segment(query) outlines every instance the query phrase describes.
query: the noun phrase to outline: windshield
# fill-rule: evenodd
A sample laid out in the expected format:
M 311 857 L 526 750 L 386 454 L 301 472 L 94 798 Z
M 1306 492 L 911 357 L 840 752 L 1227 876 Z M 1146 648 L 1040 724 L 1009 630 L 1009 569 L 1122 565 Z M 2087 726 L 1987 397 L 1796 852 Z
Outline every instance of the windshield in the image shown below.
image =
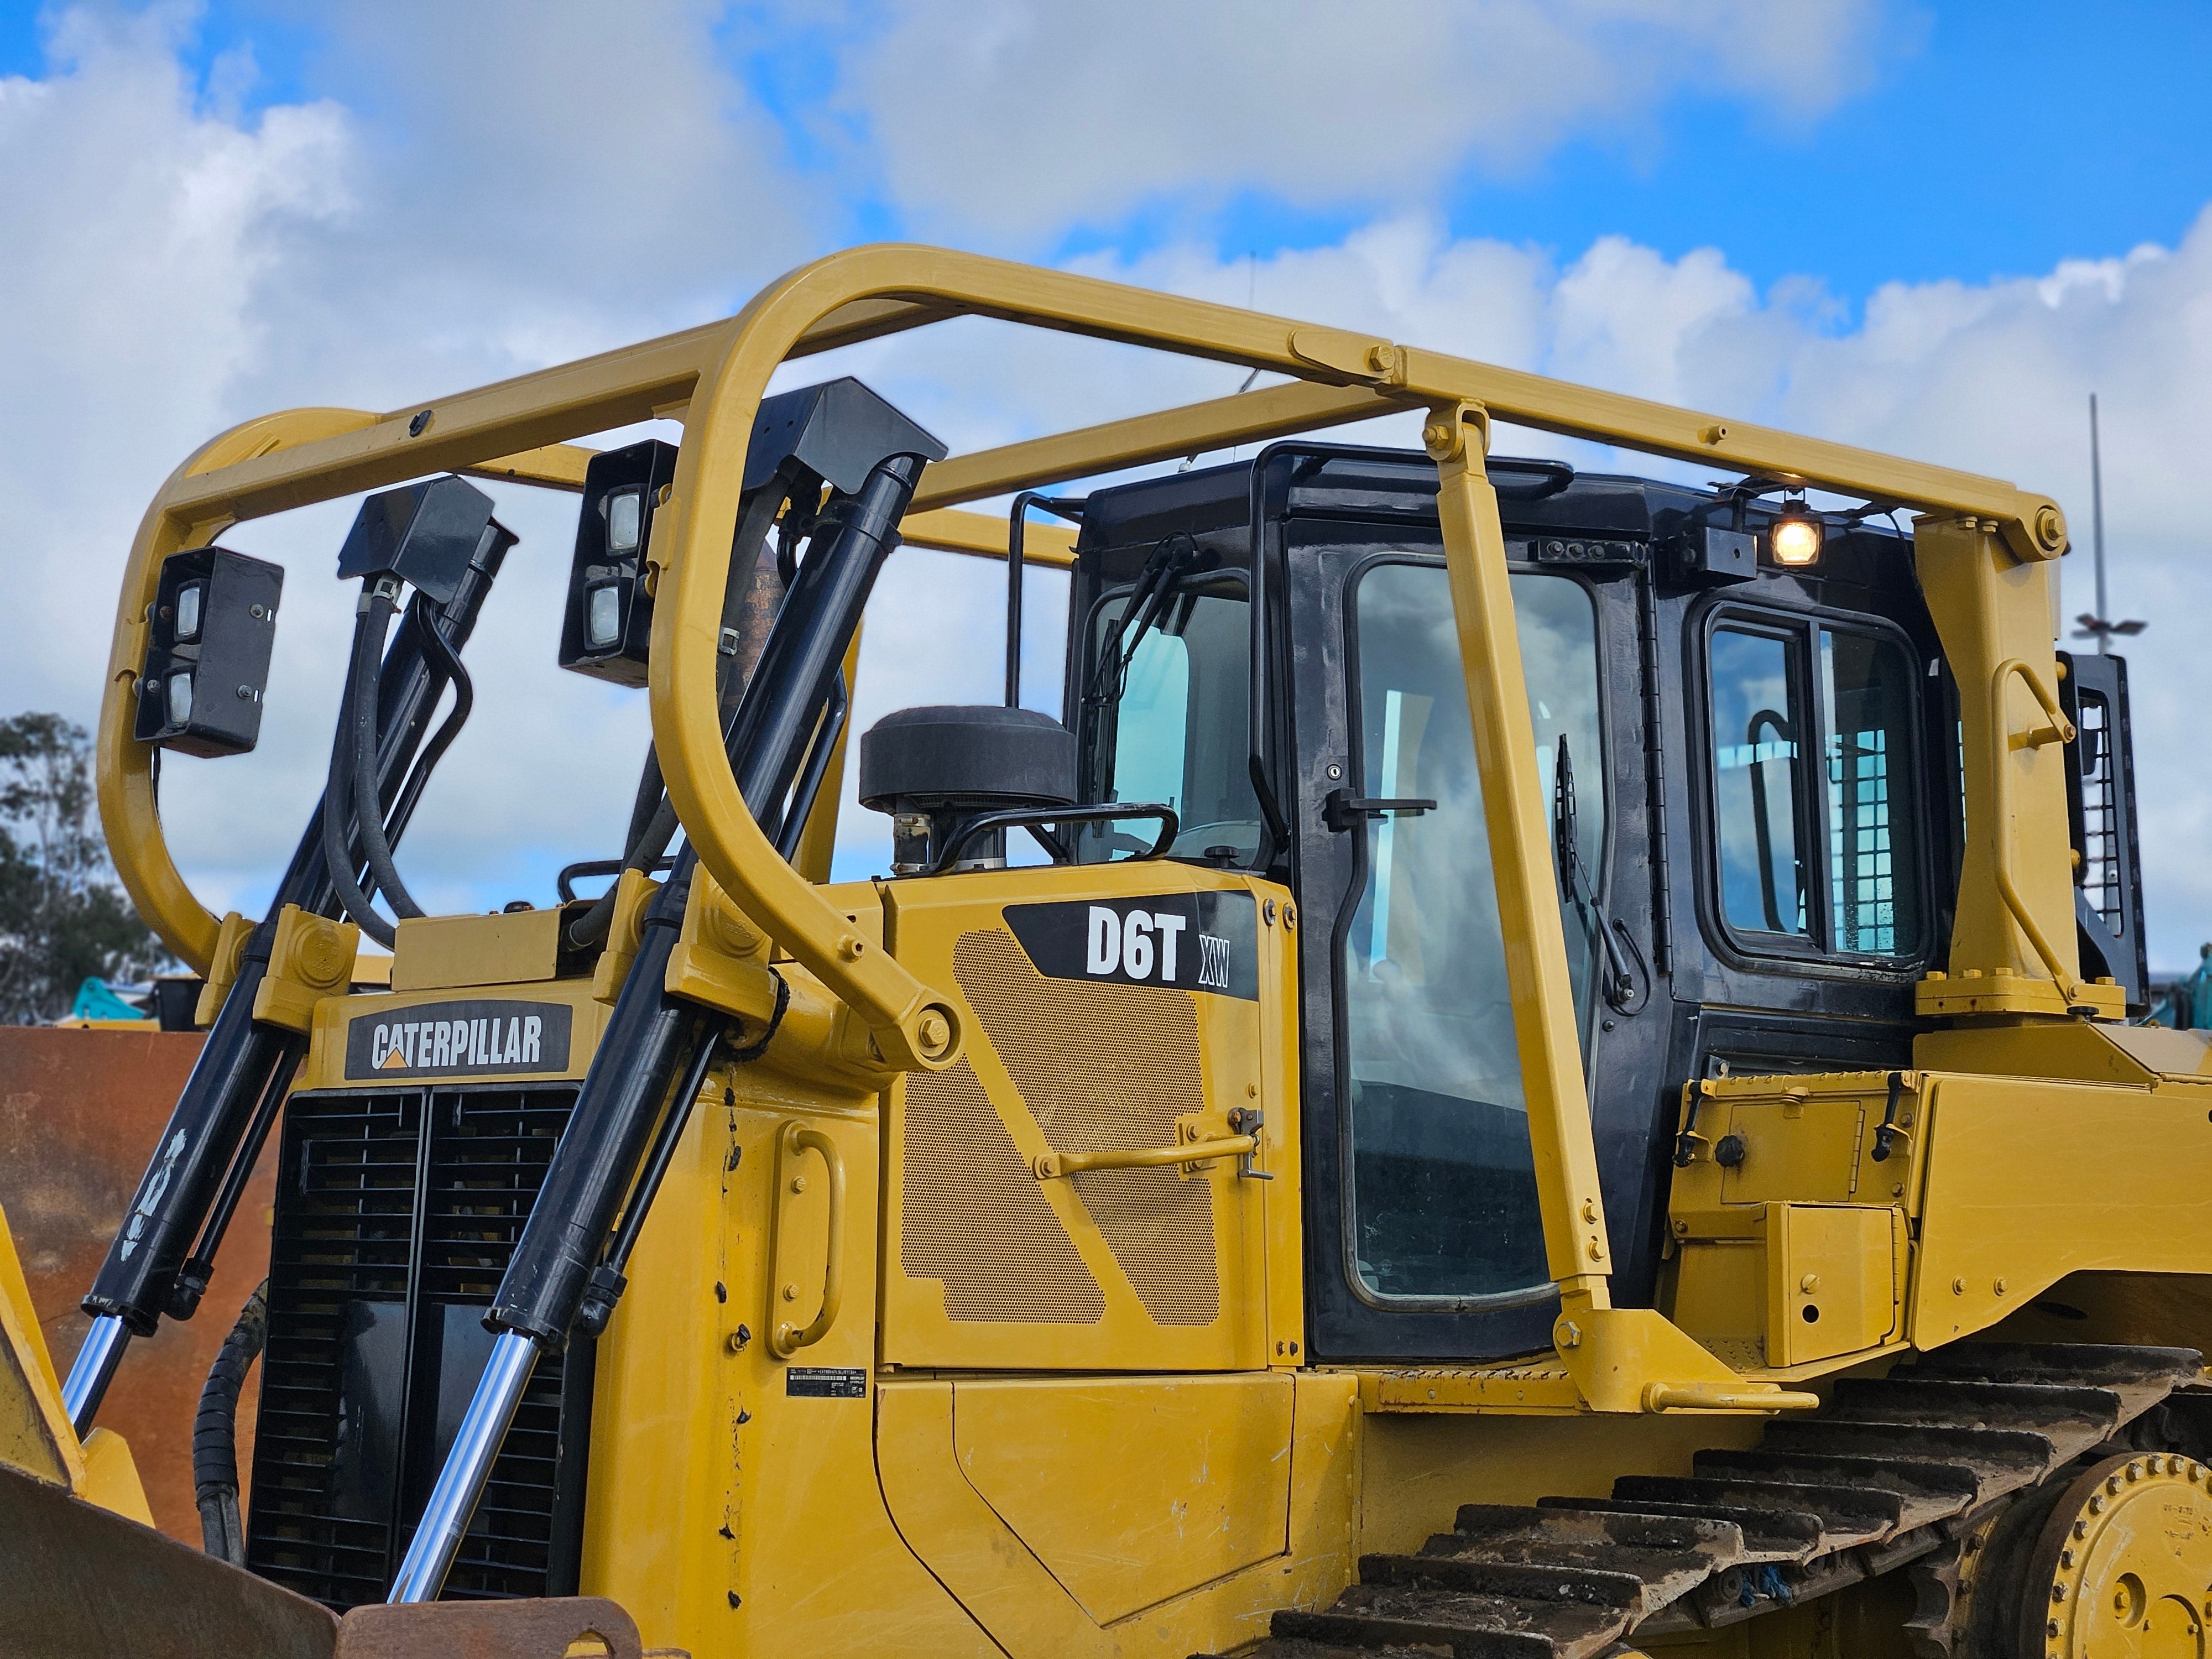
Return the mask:
M 1367 799 L 1435 802 L 1425 811 L 1365 819 L 1364 885 L 1340 945 L 1340 996 L 1351 1172 L 1351 1257 L 1361 1289 L 1372 1298 L 1472 1298 L 1527 1293 L 1549 1282 L 1509 985 L 1452 599 L 1441 564 L 1385 562 L 1365 568 L 1352 592 L 1358 793 Z M 1523 573 L 1510 580 L 1535 738 L 1532 763 L 1555 811 L 1564 793 L 1554 788 L 1563 737 L 1573 776 L 1574 843 L 1589 871 L 1601 870 L 1607 811 L 1594 608 L 1587 590 L 1564 576 Z M 1582 1025 L 1587 1029 L 1595 909 L 1562 898 L 1568 953 Z
M 1135 589 L 1125 587 L 1105 596 L 1094 606 L 1087 631 L 1090 692 L 1083 707 L 1084 800 L 1159 804 L 1174 808 L 1180 823 L 1170 855 L 1247 868 L 1259 855 L 1260 813 L 1249 769 L 1249 608 L 1242 574 L 1215 572 L 1179 581 L 1141 635 L 1123 622 Z M 1077 858 L 1098 862 L 1152 846 L 1158 825 L 1131 818 L 1085 828 L 1077 835 Z M 1097 667 L 1116 644 L 1127 659 L 1116 697 L 1111 673 Z

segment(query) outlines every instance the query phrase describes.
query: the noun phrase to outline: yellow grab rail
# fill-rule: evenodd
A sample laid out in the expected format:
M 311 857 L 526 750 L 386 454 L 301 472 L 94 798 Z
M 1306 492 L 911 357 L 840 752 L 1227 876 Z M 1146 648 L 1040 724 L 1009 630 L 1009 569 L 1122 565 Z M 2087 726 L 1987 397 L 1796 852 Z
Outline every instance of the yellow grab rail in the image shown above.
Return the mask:
M 820 1340 L 835 1322 L 842 1305 L 846 1204 L 846 1174 L 841 1154 L 828 1134 L 795 1121 L 787 1122 L 778 1133 L 774 1227 L 769 1242 L 768 1280 L 772 1304 L 769 1319 L 770 1351 L 781 1358 Z M 779 1304 L 798 1301 L 799 1286 L 782 1278 L 781 1263 L 788 1224 L 787 1212 L 792 1199 L 805 1190 L 805 1177 L 796 1170 L 799 1159 L 807 1150 L 818 1153 L 826 1167 L 828 1185 L 827 1255 L 821 1306 L 814 1317 L 804 1328 L 778 1316 Z

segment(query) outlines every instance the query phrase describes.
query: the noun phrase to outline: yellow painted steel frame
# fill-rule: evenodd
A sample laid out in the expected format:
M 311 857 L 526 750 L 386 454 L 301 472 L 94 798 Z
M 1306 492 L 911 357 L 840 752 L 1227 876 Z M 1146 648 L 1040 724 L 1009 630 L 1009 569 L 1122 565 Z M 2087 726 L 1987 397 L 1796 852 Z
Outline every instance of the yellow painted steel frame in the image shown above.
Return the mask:
M 939 249 L 881 245 L 825 257 L 769 285 L 734 319 L 383 416 L 313 409 L 252 421 L 209 444 L 172 476 L 144 518 L 123 583 L 99 738 L 100 805 L 119 872 L 142 911 L 186 961 L 208 961 L 220 926 L 190 894 L 161 839 L 146 748 L 130 738 L 131 695 L 161 558 L 235 521 L 451 468 L 573 489 L 586 456 L 566 441 L 653 416 L 681 419 L 687 436 L 647 557 L 659 573 L 649 678 L 653 731 L 668 787 L 691 842 L 718 884 L 852 1010 L 896 1069 L 949 1066 L 959 1045 L 922 1039 L 951 1009 L 885 952 L 872 949 L 804 877 L 777 856 L 739 797 L 723 751 L 712 679 L 750 421 L 776 367 L 793 359 L 957 316 L 981 316 L 1283 374 L 1291 384 L 944 460 L 930 467 L 913 504 L 917 516 L 1029 488 L 1412 409 L 1432 411 L 1426 438 L 1443 468 L 1443 536 L 1463 647 L 1540 1186 L 1549 1268 L 1566 1292 L 1560 1349 L 1587 1399 L 1606 1409 L 1639 1410 L 1670 1387 L 1724 1389 L 1734 1375 L 1653 1312 L 1608 1308 L 1609 1261 L 1544 818 L 1507 590 L 1497 501 L 1482 475 L 1482 438 L 1491 418 L 1921 509 L 1923 578 L 1953 659 L 1970 636 L 1990 668 L 2016 657 L 2050 682 L 2046 562 L 2066 547 L 2065 522 L 2055 502 L 1996 481 L 1574 386 L 1330 328 Z M 1959 905 L 1960 945 L 2007 961 L 2021 956 L 2010 905 L 1972 861 Z M 2070 895 L 2030 878 L 2017 891 L 2066 967 L 2074 960 Z M 2031 826 L 2057 771 L 2048 760 L 2013 798 Z M 975 526 L 940 520 L 952 545 L 981 541 Z M 2065 975 L 2033 1011 L 2069 1006 Z M 1966 697 L 1971 746 L 1981 698 Z M 2038 870 L 2058 854 L 2037 843 Z

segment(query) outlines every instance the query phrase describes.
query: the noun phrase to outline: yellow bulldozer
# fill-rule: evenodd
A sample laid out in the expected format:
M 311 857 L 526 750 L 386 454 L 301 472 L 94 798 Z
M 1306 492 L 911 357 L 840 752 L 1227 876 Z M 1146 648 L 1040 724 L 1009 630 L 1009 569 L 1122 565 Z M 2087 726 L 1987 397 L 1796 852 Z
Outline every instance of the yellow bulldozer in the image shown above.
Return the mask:
M 2205 1653 L 2212 1608 L 2212 1038 L 2149 1026 L 2124 667 L 2053 649 L 2060 509 L 2010 484 L 1494 368 L 1394 341 L 957 253 L 881 246 L 818 260 L 716 325 L 391 413 L 294 410 L 224 433 L 179 467 L 147 511 L 123 581 L 99 738 L 100 799 L 118 872 L 146 918 L 204 979 L 204 1048 L 85 1304 L 93 1328 L 62 1381 L 15 1318 L 0 1628 L 52 1652 L 1143 1656 L 2063 1659 Z M 429 916 L 410 896 L 394 849 L 471 696 L 464 647 L 504 560 L 568 555 L 561 666 L 646 691 L 653 738 L 620 858 L 584 859 L 536 908 Z M 337 562 L 357 619 L 325 793 L 266 916 L 209 914 L 165 848 L 155 758 L 252 748 L 286 572 L 221 545 L 233 524 L 365 492 Z M 846 345 L 976 317 L 1271 374 L 1265 388 L 961 456 L 852 377 L 769 392 L 780 367 Z M 195 1446 L 204 1554 L 128 1521 L 128 1456 L 94 1425 L 131 1341 L 197 1311 L 246 1174 L 272 1135 L 280 1158 L 266 1279 L 210 1380 Z M 1007 562 L 1005 702 L 902 709 L 848 741 L 862 610 L 901 540 Z M 1060 719 L 1022 706 L 1020 611 L 1030 565 L 1068 573 Z M 1689 464 L 1668 482 L 1491 453 L 1492 421 Z M 520 550 L 475 477 L 579 494 L 574 548 Z M 847 768 L 893 847 L 874 879 L 829 878 Z M 230 1446 L 239 1378 L 258 1350 L 262 1378 L 246 1508 Z M 1332 441 L 1332 428 L 1401 412 L 1420 422 L 1419 451 Z M 577 444 L 651 417 L 681 422 L 682 443 Z M 364 935 L 392 949 L 388 986 L 357 966 Z

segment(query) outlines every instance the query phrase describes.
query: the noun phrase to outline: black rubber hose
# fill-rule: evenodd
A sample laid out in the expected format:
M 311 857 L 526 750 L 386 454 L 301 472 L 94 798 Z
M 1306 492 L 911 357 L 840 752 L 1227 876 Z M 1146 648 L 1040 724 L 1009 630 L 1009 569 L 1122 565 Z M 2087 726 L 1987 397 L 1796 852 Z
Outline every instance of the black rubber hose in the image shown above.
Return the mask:
M 245 1565 L 245 1541 L 240 1509 L 235 1426 L 239 1398 L 249 1370 L 264 1346 L 267 1329 L 267 1280 L 264 1281 L 248 1299 L 216 1358 L 201 1395 L 192 1434 L 192 1469 L 206 1553 L 241 1568 Z
M 437 607 L 418 592 L 412 602 L 413 618 L 424 647 L 424 654 L 454 687 L 455 704 L 409 771 L 386 821 L 385 832 L 388 842 L 402 834 L 436 765 L 468 720 L 473 706 L 472 683 L 456 651 L 436 625 Z
M 356 690 L 362 678 L 364 660 L 373 664 L 378 659 L 368 648 L 373 617 L 366 608 L 358 617 L 332 749 L 320 823 L 326 874 L 346 915 L 372 939 L 389 949 L 394 943 L 397 929 L 374 910 L 369 898 L 355 878 L 358 865 L 350 831 L 356 817 L 351 804 L 354 763 Z
M 373 591 L 367 597 L 367 635 L 369 644 L 354 663 L 348 702 L 352 718 L 352 815 L 376 891 L 380 892 L 396 917 L 410 920 L 426 914 L 400 880 L 385 827 L 377 766 L 378 667 L 381 660 L 386 629 L 395 608 L 390 597 Z

